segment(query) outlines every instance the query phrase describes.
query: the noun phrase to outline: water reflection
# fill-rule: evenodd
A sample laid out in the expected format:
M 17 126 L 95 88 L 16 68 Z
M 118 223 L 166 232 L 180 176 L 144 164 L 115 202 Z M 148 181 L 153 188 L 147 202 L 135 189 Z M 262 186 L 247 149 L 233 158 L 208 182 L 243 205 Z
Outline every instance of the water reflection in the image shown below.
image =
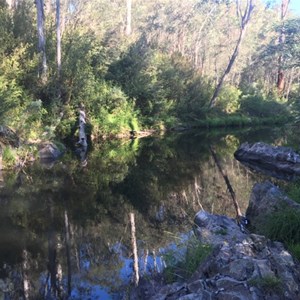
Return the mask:
M 118 290 L 132 280 L 133 258 L 129 213 L 134 213 L 138 262 L 140 275 L 158 272 L 165 266 L 164 254 L 169 249 L 178 249 L 178 241 L 182 241 L 191 229 L 194 213 L 203 208 L 211 213 L 225 214 L 234 217 L 236 213 L 229 191 L 210 151 L 211 146 L 218 156 L 235 191 L 236 198 L 243 214 L 247 206 L 250 190 L 257 177 L 234 160 L 233 153 L 241 142 L 253 140 L 258 132 L 231 132 L 194 133 L 161 137 L 154 137 L 130 141 L 114 141 L 96 146 L 89 154 L 89 164 L 84 168 L 70 153 L 49 169 L 37 163 L 19 174 L 6 172 L 3 176 L 3 184 L 0 190 L 0 297 L 7 299 L 68 299 L 106 299 L 119 297 Z M 270 142 L 282 138 L 280 130 L 269 130 L 259 131 L 260 140 Z

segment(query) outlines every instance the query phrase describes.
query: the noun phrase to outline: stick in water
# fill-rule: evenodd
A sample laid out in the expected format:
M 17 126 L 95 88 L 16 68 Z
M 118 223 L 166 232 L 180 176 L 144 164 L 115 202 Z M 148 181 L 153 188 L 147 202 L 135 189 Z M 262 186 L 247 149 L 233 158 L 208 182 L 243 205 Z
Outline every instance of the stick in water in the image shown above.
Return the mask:
M 139 274 L 138 259 L 137 246 L 136 239 L 136 235 L 135 222 L 134 213 L 130 213 L 131 234 L 131 240 L 133 252 L 133 259 L 134 265 L 133 263 L 134 271 L 134 276 L 133 280 L 136 287 L 137 286 L 139 282 Z

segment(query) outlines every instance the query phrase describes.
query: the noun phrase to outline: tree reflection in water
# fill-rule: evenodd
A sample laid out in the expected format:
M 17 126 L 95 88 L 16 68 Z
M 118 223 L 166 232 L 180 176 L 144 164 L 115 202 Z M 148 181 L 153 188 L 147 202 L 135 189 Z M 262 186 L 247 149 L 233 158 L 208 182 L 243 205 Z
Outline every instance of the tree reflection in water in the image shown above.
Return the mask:
M 246 209 L 250 190 L 254 180 L 258 180 L 257 175 L 250 173 L 233 159 L 233 153 L 241 142 L 256 140 L 257 132 L 230 132 L 193 133 L 186 135 L 175 134 L 162 137 L 153 137 L 131 141 L 111 141 L 96 146 L 88 155 L 89 164 L 84 169 L 72 154 L 67 154 L 50 169 L 37 163 L 20 173 L 6 172 L 3 176 L 3 186 L 0 190 L 0 296 L 10 299 L 21 297 L 25 299 L 64 299 L 70 296 L 74 299 L 108 299 L 112 297 L 118 298 L 118 291 L 130 283 L 133 273 L 132 233 L 128 215 L 134 214 L 138 264 L 138 273 L 142 276 L 160 272 L 166 265 L 164 258 L 166 251 L 182 251 L 180 243 L 188 238 L 195 212 L 203 208 L 209 212 L 235 216 L 235 211 L 230 194 L 209 150 L 209 144 L 213 147 L 230 179 L 242 212 Z M 274 141 L 282 132 L 266 129 L 264 141 Z

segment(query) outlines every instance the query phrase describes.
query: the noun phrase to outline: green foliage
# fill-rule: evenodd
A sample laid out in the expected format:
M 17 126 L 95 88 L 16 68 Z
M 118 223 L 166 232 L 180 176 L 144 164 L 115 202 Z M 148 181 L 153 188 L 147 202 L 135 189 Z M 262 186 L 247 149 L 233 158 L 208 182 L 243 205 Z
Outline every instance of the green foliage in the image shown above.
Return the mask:
M 5 147 L 4 147 L 2 155 L 3 164 L 4 168 L 10 168 L 15 166 L 16 160 L 16 154 L 14 150 L 11 147 L 7 146 Z
M 224 85 L 222 88 L 218 98 L 217 107 L 221 108 L 221 110 L 229 114 L 234 113 L 240 108 L 240 97 L 242 93 L 239 89 L 233 86 L 228 85 Z
M 136 106 L 141 112 L 147 122 L 151 125 L 162 123 L 167 125 L 175 123 L 176 119 L 169 119 L 172 114 L 175 118 L 182 119 L 192 114 L 199 116 L 207 103 L 211 90 L 209 83 L 199 77 L 193 69 L 191 65 L 183 56 L 174 54 L 171 57 L 161 52 L 150 49 L 144 50 L 145 45 L 142 38 L 137 44 L 133 46 L 125 56 L 121 60 L 110 66 L 108 78 L 121 85 L 124 91 L 131 97 L 136 99 Z
M 299 203 L 300 203 L 300 182 L 298 181 L 290 183 L 289 183 L 286 188 L 286 192 L 289 197 L 295 201 Z
M 73 135 L 78 103 L 84 103 L 91 127 L 94 135 L 109 135 L 137 129 L 141 127 L 150 127 L 162 130 L 175 126 L 179 123 L 199 122 L 209 127 L 234 126 L 242 126 L 246 124 L 254 124 L 253 117 L 266 118 L 289 114 L 284 105 L 272 97 L 250 92 L 243 96 L 237 87 L 241 77 L 244 91 L 249 85 L 260 83 L 261 89 L 265 89 L 266 73 L 272 73 L 264 64 L 259 68 L 260 72 L 255 75 L 256 69 L 253 65 L 245 66 L 245 61 L 252 61 L 253 53 L 264 52 L 264 48 L 272 49 L 272 42 L 277 39 L 276 26 L 268 26 L 276 36 L 275 40 L 270 32 L 260 32 L 269 21 L 270 11 L 265 12 L 262 3 L 257 5 L 257 22 L 249 31 L 247 44 L 239 53 L 239 63 L 235 68 L 230 83 L 223 86 L 214 118 L 208 113 L 207 104 L 213 93 L 213 87 L 225 68 L 232 42 L 236 40 L 235 34 L 238 24 L 232 1 L 202 1 L 196 4 L 189 0 L 184 6 L 181 1 L 147 1 L 136 6 L 132 11 L 135 21 L 133 33 L 130 37 L 124 35 L 124 18 L 126 6 L 119 1 L 115 1 L 109 5 L 104 1 L 90 1 L 85 6 L 77 1 L 70 11 L 62 6 L 62 12 L 66 20 L 62 40 L 62 70 L 59 77 L 57 73 L 56 55 L 55 14 L 47 12 L 46 25 L 48 76 L 47 82 L 41 82 L 38 77 L 39 54 L 37 53 L 36 10 L 33 1 L 23 0 L 13 9 L 9 9 L 4 0 L 0 8 L 0 57 L 1 61 L 0 82 L 0 116 L 2 120 L 27 135 L 35 138 L 42 134 L 46 137 L 55 138 L 55 134 L 63 138 Z M 277 58 L 279 51 L 284 51 L 286 66 L 290 68 L 299 56 L 298 35 L 299 19 L 286 22 L 286 45 L 284 49 L 278 49 L 267 57 Z M 42 106 L 39 112 L 33 111 L 30 117 L 31 104 L 42 100 Z M 253 118 L 251 122 L 245 117 L 236 115 L 239 112 Z M 104 12 L 99 19 L 98 11 Z M 30 132 L 29 127 L 38 129 Z M 300 111 L 295 104 L 294 111 Z M 235 116 L 228 119 L 228 113 Z M 260 44 L 262 51 L 256 50 Z M 228 27 L 224 32 L 224 23 Z M 221 17 L 227 12 L 225 19 Z
M 177 251 L 172 250 L 168 251 L 164 256 L 165 261 L 167 266 L 164 270 L 164 277 L 166 282 L 170 283 L 175 281 L 179 279 L 188 279 L 197 269 L 200 265 L 208 256 L 212 250 L 211 246 L 199 243 L 201 242 L 195 237 L 188 239 L 187 248 L 182 251 L 176 250 Z
M 287 106 L 277 101 L 258 93 L 259 94 L 251 94 L 243 95 L 241 99 L 240 110 L 241 112 L 250 116 L 257 117 L 263 117 L 265 118 L 277 116 L 287 116 L 288 114 Z
M 134 107 L 135 106 L 134 101 L 128 99 L 128 97 L 123 93 L 121 89 L 104 81 L 100 81 L 95 87 L 94 94 L 86 102 L 88 109 L 87 109 L 91 123 L 93 126 L 96 133 L 107 135 L 121 133 L 126 131 L 135 130 L 139 130 L 140 124 L 139 126 L 138 114 Z
M 283 242 L 289 249 L 294 256 L 300 259 L 299 253 L 300 237 L 300 212 L 296 210 L 289 208 L 284 208 L 277 212 L 273 213 L 267 217 L 264 223 L 260 229 L 261 233 L 265 235 L 271 239 Z
M 254 278 L 248 281 L 248 282 L 250 286 L 254 286 L 262 290 L 267 293 L 271 293 L 282 294 L 283 290 L 282 289 L 282 281 L 278 278 L 274 276 L 270 275 L 269 276 L 259 277 Z
M 0 76 L 0 104 L 1 102 L 0 109 L 0 117 L 2 120 L 8 118 L 10 110 L 20 105 L 21 103 L 21 99 L 23 91 L 19 87 L 14 80 L 10 81 L 4 76 Z
M 269 238 L 290 244 L 300 243 L 300 213 L 296 210 L 286 208 L 272 214 L 268 217 L 264 226 L 264 230 Z
M 297 244 L 289 244 L 288 247 L 289 250 L 295 259 L 296 258 L 299 262 L 300 260 L 300 243 L 295 243 Z

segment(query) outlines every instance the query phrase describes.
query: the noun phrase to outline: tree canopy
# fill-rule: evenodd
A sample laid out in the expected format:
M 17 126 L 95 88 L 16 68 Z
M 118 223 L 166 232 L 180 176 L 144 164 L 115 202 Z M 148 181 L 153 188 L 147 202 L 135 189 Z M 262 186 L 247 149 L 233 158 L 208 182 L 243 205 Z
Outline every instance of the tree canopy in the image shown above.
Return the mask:
M 287 1 L 283 0 L 287 9 L 283 22 L 281 5 L 271 5 L 262 0 L 244 1 L 189 0 L 185 1 L 151 0 L 145 2 L 140 0 L 124 1 L 93 0 L 29 1 L 0 1 L 0 55 L 1 59 L 0 80 L 0 115 L 3 123 L 16 129 L 26 138 L 34 138 L 42 135 L 66 138 L 72 133 L 77 108 L 80 103 L 85 104 L 94 135 L 109 135 L 145 127 L 168 128 L 181 123 L 199 122 L 213 118 L 217 112 L 222 118 L 233 114 L 252 117 L 271 115 L 273 110 L 285 115 L 290 114 L 290 104 L 299 101 L 300 33 L 300 18 L 289 12 Z M 278 92 L 276 85 L 279 67 L 285 79 L 282 91 Z M 247 18 L 247 32 L 243 32 Z M 215 95 L 214 105 L 210 102 Z M 294 105 L 294 112 L 298 112 Z

